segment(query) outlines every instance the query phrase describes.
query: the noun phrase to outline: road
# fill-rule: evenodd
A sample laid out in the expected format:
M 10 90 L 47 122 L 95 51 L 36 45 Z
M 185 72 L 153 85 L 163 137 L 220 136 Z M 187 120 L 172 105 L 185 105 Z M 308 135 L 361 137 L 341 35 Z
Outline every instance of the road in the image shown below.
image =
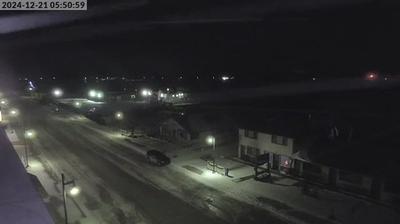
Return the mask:
M 28 101 L 23 101 L 21 107 L 26 120 L 26 126 L 35 130 L 37 134 L 33 141 L 35 154 L 43 160 L 47 160 L 59 167 L 63 172 L 70 173 L 77 179 L 91 185 L 96 192 L 87 192 L 87 198 L 93 197 L 97 203 L 120 207 L 120 212 L 128 203 L 130 207 L 135 209 L 134 213 L 140 215 L 146 223 L 174 224 L 183 223 L 203 224 L 238 223 L 287 223 L 268 212 L 230 198 L 224 194 L 199 183 L 195 183 L 192 179 L 168 167 L 155 167 L 147 164 L 142 155 L 124 144 L 121 140 L 106 133 L 107 128 L 100 126 L 89 120 L 79 115 L 64 111 L 60 113 L 53 113 L 50 108 Z M 124 218 L 118 218 L 120 223 L 133 223 L 129 214 L 123 214 Z M 120 198 L 122 202 L 114 203 Z M 87 200 L 83 206 L 88 206 Z M 114 198 L 115 193 L 118 197 Z

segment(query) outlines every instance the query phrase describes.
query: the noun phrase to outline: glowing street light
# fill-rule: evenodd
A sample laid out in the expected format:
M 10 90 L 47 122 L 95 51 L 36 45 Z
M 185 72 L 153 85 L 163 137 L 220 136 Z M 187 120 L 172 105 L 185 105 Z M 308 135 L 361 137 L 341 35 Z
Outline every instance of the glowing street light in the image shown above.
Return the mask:
M 53 95 L 53 96 L 58 98 L 62 96 L 63 95 L 63 91 L 61 89 L 57 88 L 52 91 Z
M 66 202 L 67 197 L 67 193 L 65 189 L 66 186 L 69 185 L 73 185 L 69 192 L 69 193 L 71 196 L 75 196 L 79 194 L 80 192 L 80 188 L 75 185 L 75 180 L 66 181 L 65 178 L 65 176 L 62 172 L 61 176 L 62 180 L 62 186 L 63 200 L 64 210 L 65 220 L 65 224 L 68 224 L 68 216 Z
M 10 115 L 16 117 L 14 116 L 18 116 L 18 110 L 14 109 L 11 109 L 10 111 Z
M 103 92 L 97 92 L 96 96 L 98 99 L 102 99 L 104 96 Z
M 88 94 L 89 96 L 89 97 L 93 98 L 97 96 L 97 94 L 96 90 L 90 90 Z
M 25 137 L 31 139 L 33 139 L 35 136 L 35 132 L 32 130 L 27 130 L 25 133 Z
M 226 81 L 230 79 L 228 76 L 223 76 L 221 77 L 222 81 Z
M 75 102 L 74 105 L 76 107 L 81 107 L 81 103 L 79 102 Z
M 75 196 L 79 194 L 80 192 L 80 188 L 76 186 L 74 186 L 74 188 L 73 186 L 69 192 L 71 196 Z
M 151 96 L 152 94 L 151 90 L 145 89 L 144 88 L 141 92 L 142 96 L 147 97 L 147 96 Z
M 208 136 L 206 139 L 206 141 L 208 145 L 212 145 L 213 146 L 213 150 L 215 150 L 215 146 L 216 140 L 214 136 Z
M 124 116 L 122 112 L 116 112 L 115 114 L 115 118 L 118 120 L 122 120 Z
M 1 100 L 0 102 L 3 106 L 4 105 L 7 103 L 5 100 Z

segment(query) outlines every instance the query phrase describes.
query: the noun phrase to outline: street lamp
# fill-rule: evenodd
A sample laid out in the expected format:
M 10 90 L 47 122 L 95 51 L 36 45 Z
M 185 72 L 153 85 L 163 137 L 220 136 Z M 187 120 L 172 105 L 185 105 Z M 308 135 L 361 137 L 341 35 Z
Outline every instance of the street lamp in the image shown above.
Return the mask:
M 34 138 L 35 134 L 36 133 L 32 130 L 28 130 L 25 132 L 25 136 L 30 139 Z
M 63 95 L 63 91 L 61 89 L 57 88 L 52 91 L 54 97 L 58 98 L 62 96 Z
M 81 107 L 81 103 L 80 102 L 76 102 L 74 103 L 75 107 L 79 107 L 77 108 Z
M 124 118 L 124 114 L 121 112 L 116 112 L 115 114 L 115 118 L 118 120 L 122 120 Z
M 96 90 L 90 90 L 88 94 L 90 98 L 92 98 L 96 97 L 97 93 Z
M 214 151 L 216 146 L 216 144 L 215 146 L 216 140 L 214 136 L 208 136 L 206 140 L 206 141 L 208 145 L 212 145 L 213 149 Z
M 212 145 L 213 149 L 214 152 L 215 150 L 215 143 L 216 141 L 214 136 L 208 136 L 206 139 L 206 141 L 208 145 Z M 216 161 L 213 157 L 212 162 L 212 172 L 214 173 L 216 172 L 216 168 L 217 164 L 216 165 Z
M 75 180 L 66 181 L 65 178 L 65 176 L 62 172 L 61 176 L 62 180 L 62 186 L 63 200 L 64 210 L 65 220 L 65 224 L 68 224 L 68 216 L 66 202 L 67 197 L 67 193 L 65 189 L 66 186 L 68 185 L 72 185 L 72 187 L 69 192 L 69 193 L 71 196 L 75 196 L 79 194 L 80 192 L 80 188 L 75 185 Z
M 11 109 L 10 112 L 10 116 L 14 116 L 12 117 L 18 116 L 18 110 L 16 109 Z
M 28 155 L 29 157 L 27 143 L 27 139 L 29 139 L 29 149 L 30 147 L 32 152 L 33 147 L 32 140 L 36 135 L 34 131 L 32 130 L 26 130 L 24 135 L 25 139 L 24 137 L 25 145 L 25 156 L 26 168 L 30 167 L 29 166 L 29 160 Z
M 102 99 L 104 96 L 103 92 L 97 92 L 96 96 L 97 96 L 98 99 Z
M 144 88 L 141 92 L 142 96 L 147 97 L 147 96 L 151 96 L 152 94 L 151 90 L 145 89 Z

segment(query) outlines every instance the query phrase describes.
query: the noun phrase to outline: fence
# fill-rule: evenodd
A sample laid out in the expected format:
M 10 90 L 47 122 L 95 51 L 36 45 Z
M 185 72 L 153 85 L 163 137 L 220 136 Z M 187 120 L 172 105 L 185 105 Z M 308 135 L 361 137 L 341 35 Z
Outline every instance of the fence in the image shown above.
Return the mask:
M 208 160 L 207 163 L 206 167 L 207 169 L 222 175 L 226 175 L 226 168 L 223 168 L 225 167 L 219 165 L 213 160 Z

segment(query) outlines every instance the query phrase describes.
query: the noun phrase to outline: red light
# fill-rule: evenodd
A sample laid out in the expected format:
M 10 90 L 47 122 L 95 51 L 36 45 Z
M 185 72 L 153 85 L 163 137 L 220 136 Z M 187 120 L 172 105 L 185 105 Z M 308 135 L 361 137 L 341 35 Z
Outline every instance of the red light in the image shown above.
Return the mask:
M 289 166 L 289 162 L 290 161 L 286 160 L 284 162 L 284 167 L 288 167 Z
M 377 73 L 373 72 L 368 72 L 366 75 L 366 79 L 369 80 L 373 81 L 371 80 L 377 80 L 378 78 L 378 77 Z

